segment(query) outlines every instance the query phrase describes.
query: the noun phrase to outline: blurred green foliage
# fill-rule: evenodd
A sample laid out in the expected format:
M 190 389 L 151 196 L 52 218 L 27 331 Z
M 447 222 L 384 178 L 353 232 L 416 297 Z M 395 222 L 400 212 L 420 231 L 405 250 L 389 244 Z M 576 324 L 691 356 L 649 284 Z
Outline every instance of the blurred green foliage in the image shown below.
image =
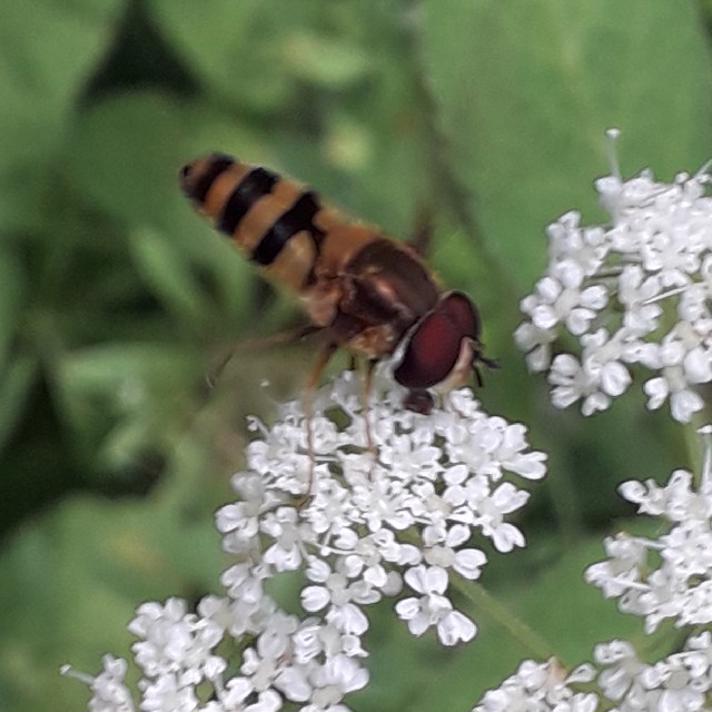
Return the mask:
M 56 673 L 63 661 L 94 672 L 103 652 L 127 653 L 126 623 L 139 601 L 176 594 L 194 598 L 216 588 L 221 562 L 211 512 L 229 497 L 228 477 L 242 465 L 245 413 L 270 414 L 273 400 L 298 394 L 310 353 L 308 347 L 239 356 L 207 399 L 203 379 L 225 344 L 299 323 L 294 305 L 266 289 L 246 263 L 194 216 L 177 191 L 175 174 L 184 161 L 210 150 L 228 151 L 308 180 L 337 203 L 400 236 L 408 236 L 421 209 L 432 211 L 437 227 L 431 260 L 447 284 L 469 291 L 482 307 L 488 348 L 504 364 L 482 394 L 487 409 L 530 424 L 532 444 L 551 453 L 550 478 L 538 488 L 525 525 L 531 548 L 493 563 L 484 580 L 572 660 L 586 657 L 594 640 L 635 629 L 580 580 L 584 565 L 600 556 L 600 533 L 625 512 L 614 497 L 615 483 L 630 476 L 663 476 L 686 461 L 681 438 L 665 414 L 645 413 L 639 392 L 592 421 L 551 410 L 542 380 L 529 377 L 511 341 L 519 303 L 546 261 L 545 224 L 572 207 L 597 220 L 592 179 L 608 171 L 602 132 L 611 125 L 623 129 L 619 156 L 627 174 L 649 165 L 662 177 L 697 168 L 712 155 L 712 77 L 708 42 L 712 3 L 681 0 L 366 0 L 203 0 L 5 0 L 0 11 L 0 523 L 0 708 L 7 712 L 84 707 L 87 691 Z M 430 640 L 413 641 L 386 606 L 373 615 L 373 684 L 355 700 L 357 710 L 466 709 L 517 662 L 521 652 L 485 619 L 479 640 L 463 650 L 443 651 Z

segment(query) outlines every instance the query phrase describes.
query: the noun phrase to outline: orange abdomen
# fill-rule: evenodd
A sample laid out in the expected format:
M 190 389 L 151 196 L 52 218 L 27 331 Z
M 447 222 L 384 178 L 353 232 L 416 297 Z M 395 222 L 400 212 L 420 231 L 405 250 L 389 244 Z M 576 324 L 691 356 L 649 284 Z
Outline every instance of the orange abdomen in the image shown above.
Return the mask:
M 317 274 L 336 276 L 350 258 L 364 246 L 379 236 L 373 228 L 350 223 L 334 209 L 322 207 L 318 194 L 293 181 L 285 179 L 266 169 L 237 161 L 227 156 L 216 154 L 196 161 L 183 168 L 181 177 L 183 190 L 201 212 L 212 221 L 215 227 L 235 241 L 248 258 L 258 264 L 270 280 L 300 293 L 309 288 L 317 280 Z

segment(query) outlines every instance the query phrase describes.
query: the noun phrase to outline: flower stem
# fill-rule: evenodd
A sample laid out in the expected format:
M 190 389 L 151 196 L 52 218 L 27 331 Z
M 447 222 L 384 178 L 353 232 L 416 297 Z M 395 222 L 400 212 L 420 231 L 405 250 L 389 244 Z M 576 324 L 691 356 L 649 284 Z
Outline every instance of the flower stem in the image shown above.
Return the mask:
M 693 482 L 696 486 L 700 486 L 701 476 L 702 454 L 704 443 L 704 438 L 700 436 L 694 424 L 683 427 L 683 439 L 688 461 L 688 466 L 693 475 Z
M 710 487 L 712 476 L 712 424 L 707 423 L 700 427 L 696 431 L 698 448 L 697 449 L 698 455 L 694 471 L 694 478 L 697 485 L 703 492 L 708 492 Z
M 506 606 L 491 594 L 480 584 L 474 584 L 457 577 L 451 577 L 451 583 L 455 589 L 480 611 L 505 629 L 515 641 L 522 645 L 535 658 L 541 660 L 547 660 L 553 657 L 560 658 L 554 654 L 552 645 L 545 640 L 539 633 L 534 630 L 524 621 L 515 615 L 511 609 Z

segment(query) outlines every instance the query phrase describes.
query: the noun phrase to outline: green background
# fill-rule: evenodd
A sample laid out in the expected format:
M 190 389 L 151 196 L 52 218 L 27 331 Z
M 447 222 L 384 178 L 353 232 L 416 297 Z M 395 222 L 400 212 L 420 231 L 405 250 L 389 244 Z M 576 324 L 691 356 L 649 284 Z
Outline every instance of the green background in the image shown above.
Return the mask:
M 639 635 L 639 627 L 580 579 L 585 565 L 602 557 L 600 538 L 632 513 L 615 495 L 615 484 L 630 477 L 663 476 L 688 462 L 681 431 L 665 412 L 650 414 L 642 408 L 641 377 L 611 411 L 589 420 L 551 409 L 543 377 L 530 377 L 512 342 L 520 302 L 546 264 L 545 225 L 570 208 L 582 209 L 586 220 L 602 220 L 591 182 L 608 171 L 603 130 L 621 128 L 620 161 L 627 176 L 649 165 L 664 180 L 680 170 L 694 171 L 712 156 L 712 77 L 709 44 L 712 4 L 674 0 L 145 0 L 2 0 L 0 17 L 0 708 L 6 712 L 84 709 L 87 688 L 57 675 L 62 662 L 96 673 L 101 653 L 127 654 L 130 639 L 124 628 L 138 602 L 180 594 L 192 600 L 215 589 L 223 562 L 212 520 L 213 509 L 230 499 L 229 475 L 242 467 L 246 413 L 269 418 L 275 401 L 298 395 L 313 351 L 307 345 L 239 355 L 206 398 L 204 376 L 228 344 L 300 323 L 296 307 L 264 285 L 248 264 L 194 215 L 176 188 L 177 169 L 187 160 L 211 150 L 227 151 L 310 182 L 334 202 L 402 238 L 413 233 L 419 213 L 431 212 L 436 230 L 429 257 L 445 284 L 470 292 L 483 314 L 488 352 L 501 360 L 502 370 L 488 376 L 482 399 L 488 411 L 529 424 L 532 446 L 550 452 L 550 478 L 537 486 L 523 523 L 530 547 L 508 556 L 494 556 L 482 582 L 552 642 L 554 650 L 572 662 L 588 658 L 593 642 L 617 635 Z M 372 683 L 351 700 L 355 710 L 468 710 L 482 692 L 512 670 L 523 651 L 482 614 L 480 637 L 464 649 L 444 650 L 430 637 L 412 639 L 387 603 L 371 611 Z

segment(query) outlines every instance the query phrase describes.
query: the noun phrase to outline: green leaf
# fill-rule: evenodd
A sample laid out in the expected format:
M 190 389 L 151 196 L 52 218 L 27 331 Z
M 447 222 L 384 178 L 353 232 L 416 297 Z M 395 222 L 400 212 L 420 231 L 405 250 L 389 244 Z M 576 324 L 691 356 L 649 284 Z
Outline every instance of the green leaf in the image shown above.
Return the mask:
M 363 78 L 371 67 L 370 59 L 365 50 L 352 43 L 345 42 L 343 37 L 336 40 L 324 37 L 312 32 L 303 31 L 288 38 L 282 49 L 284 62 L 291 64 L 291 70 L 296 77 L 327 87 L 340 88 Z
M 38 0 L 30 7 L 20 0 L 5 0 L 0 28 L 0 123 L 4 148 L 2 160 L 6 166 L 12 159 L 25 159 L 43 155 L 59 132 L 83 84 L 93 70 L 97 60 L 106 49 L 124 3 L 119 0 L 75 0 L 70 3 L 57 3 L 50 0 Z
M 524 288 L 537 276 L 547 259 L 543 226 L 572 207 L 590 215 L 595 204 L 591 181 L 609 170 L 605 152 L 604 130 L 614 125 L 623 131 L 620 149 L 622 168 L 627 175 L 650 165 L 658 175 L 669 178 L 675 170 L 695 170 L 712 154 L 712 103 L 710 59 L 695 3 L 660 0 L 580 0 L 513 0 L 505 4 L 494 0 L 452 0 L 444 12 L 439 0 L 425 0 L 426 17 L 422 25 L 424 57 L 430 82 L 450 145 L 449 158 L 458 178 L 471 193 L 469 203 L 483 229 L 487 245 Z
M 0 372 L 8 357 L 20 318 L 20 311 L 25 293 L 25 277 L 23 265 L 9 245 L 0 245 Z
M 142 383 L 161 383 L 168 386 L 173 380 L 181 380 L 191 362 L 189 357 L 175 346 L 148 342 L 133 344 L 127 343 L 109 344 L 81 349 L 66 355 L 60 367 L 68 387 L 81 393 L 104 392 L 114 393 L 119 400 L 139 399 Z M 137 388 L 137 393 L 120 393 L 121 387 Z
M 83 116 L 76 127 L 67 157 L 70 180 L 86 198 L 126 224 L 133 232 L 131 247 L 142 273 L 164 302 L 196 320 L 205 315 L 207 306 L 186 273 L 190 265 L 199 265 L 215 283 L 218 301 L 233 321 L 240 322 L 250 304 L 248 295 L 254 272 L 241 256 L 196 216 L 179 188 L 177 175 L 180 167 L 197 156 L 217 150 L 242 154 L 245 147 L 257 145 L 255 134 L 229 122 L 224 115 L 152 93 L 137 93 L 113 97 L 102 101 Z M 147 226 L 157 231 L 152 237 L 144 230 Z
M 26 224 L 36 219 L 38 192 L 47 186 L 45 172 L 49 162 L 56 154 L 72 114 L 77 97 L 112 39 L 117 21 L 125 4 L 124 0 L 75 0 L 65 3 L 58 3 L 52 0 L 37 0 L 29 5 L 21 0 L 4 0 L 0 25 L 0 132 L 3 148 L 0 162 L 0 219 L 4 227 L 16 223 Z
M 169 242 L 149 229 L 138 231 L 132 235 L 131 244 L 132 250 L 144 278 L 166 305 L 180 316 L 197 320 L 205 316 L 208 308 L 190 271 L 186 254 L 176 249 L 176 245 Z
M 71 181 L 86 197 L 108 212 L 132 225 L 154 225 L 168 230 L 176 226 L 175 216 L 184 206 L 178 188 L 178 170 L 190 154 L 187 148 L 189 135 L 184 126 L 184 106 L 156 94 L 127 94 L 102 101 L 80 117 L 68 149 L 67 170 Z
M 24 406 L 27 401 L 37 373 L 37 360 L 27 356 L 16 356 L 0 373 L 0 452 L 4 447 L 11 436 L 14 428 L 24 414 Z
M 180 167 L 197 156 L 217 150 L 243 155 L 246 146 L 254 146 L 257 142 L 256 134 L 223 114 L 188 102 L 175 100 L 156 92 L 135 92 L 111 96 L 97 103 L 78 118 L 67 148 L 66 171 L 70 181 L 88 200 L 131 227 L 150 225 L 161 229 L 176 240 L 183 239 L 194 224 L 188 220 L 192 210 L 179 189 L 178 175 Z
M 125 464 L 140 454 L 142 447 L 165 447 L 167 434 L 184 424 L 187 395 L 199 369 L 192 354 L 175 346 L 154 343 L 120 343 L 86 348 L 65 354 L 55 366 L 54 384 L 60 412 L 83 454 L 95 465 L 98 457 L 99 464 L 110 467 Z
M 201 76 L 214 90 L 235 101 L 237 106 L 263 110 L 273 109 L 284 103 L 294 89 L 293 81 L 280 54 L 284 35 L 291 32 L 304 4 L 276 2 L 272 0 L 242 0 L 236 3 L 229 0 L 206 0 L 201 3 L 176 2 L 172 0 L 150 0 L 149 5 L 164 33 Z
M 66 663 L 88 672 L 97 673 L 104 653 L 128 657 L 131 638 L 126 628 L 137 606 L 146 599 L 162 601 L 171 595 L 200 596 L 216 589 L 219 572 L 225 568 L 210 508 L 203 493 L 205 481 L 194 480 L 190 499 L 177 499 L 163 490 L 143 501 L 108 502 L 86 497 L 76 497 L 22 529 L 6 546 L 0 558 L 0 576 L 5 584 L 0 589 L 0 686 L 4 710 L 46 709 L 48 699 L 53 699 L 59 709 L 85 709 L 90 695 L 88 687 L 59 676 L 59 666 Z M 192 516 L 185 516 L 188 506 Z
M 614 601 L 605 599 L 599 590 L 584 581 L 584 571 L 590 565 L 605 558 L 600 536 L 591 536 L 571 548 L 555 564 L 538 575 L 528 576 L 519 583 L 508 581 L 508 592 L 505 596 L 515 612 L 552 644 L 554 654 L 568 664 L 575 665 L 590 658 L 594 644 L 616 637 L 629 638 L 641 630 L 641 621 L 637 617 L 620 613 Z M 615 529 L 626 528 L 623 523 Z

